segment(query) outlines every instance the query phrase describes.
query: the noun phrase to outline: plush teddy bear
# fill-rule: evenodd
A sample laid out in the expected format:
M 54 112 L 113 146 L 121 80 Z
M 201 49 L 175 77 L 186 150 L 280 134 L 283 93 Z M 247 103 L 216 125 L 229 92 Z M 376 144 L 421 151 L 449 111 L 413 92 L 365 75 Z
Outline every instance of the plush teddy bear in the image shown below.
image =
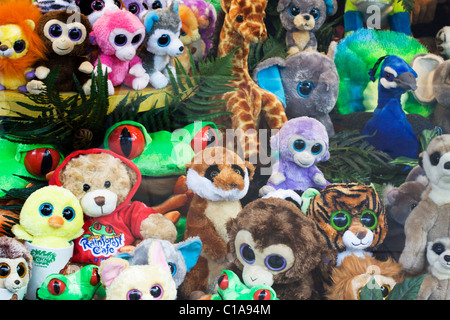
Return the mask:
M 415 275 L 425 271 L 426 261 L 426 247 L 428 242 L 444 237 L 450 237 L 450 224 L 449 220 L 450 204 L 450 198 L 447 196 L 450 189 L 450 134 L 443 134 L 432 139 L 425 150 L 420 154 L 419 163 L 424 170 L 429 181 L 427 188 L 422 195 L 422 199 L 410 214 L 405 223 L 405 247 L 399 259 L 405 270 L 412 275 Z
M 289 119 L 305 116 L 314 118 L 322 123 L 326 128 L 329 137 L 333 136 L 335 132 L 333 124 L 330 118 L 329 114 L 333 109 L 338 98 L 339 88 L 339 76 L 333 58 L 314 51 L 307 51 L 291 55 L 284 59 L 280 57 L 275 57 L 267 59 L 258 64 L 253 73 L 253 77 L 261 87 L 275 94 L 285 107 L 286 114 Z
M 240 158 L 235 152 L 220 146 L 207 148 L 197 153 L 187 167 L 186 182 L 187 186 L 194 194 L 186 218 L 185 239 L 195 236 L 199 237 L 203 245 L 202 252 L 196 264 L 187 275 L 180 289 L 180 295 L 188 299 L 194 293 L 211 294 L 217 282 L 217 278 L 228 263 L 227 256 L 227 244 L 228 238 L 226 223 L 231 219 L 237 216 L 242 208 L 240 200 L 247 194 L 250 183 L 253 176 L 254 168 L 252 164 Z
M 90 37 L 92 43 L 98 45 L 99 51 L 99 60 L 102 65 L 102 72 L 108 71 L 108 94 L 113 95 L 115 91 L 114 87 L 124 84 L 136 90 L 142 90 L 148 85 L 148 76 L 143 68 L 141 59 L 137 55 L 138 48 L 143 43 L 145 36 L 145 28 L 140 19 L 129 11 L 115 10 L 105 12 L 94 24 Z M 98 60 L 95 64 L 94 74 L 97 71 Z
M 169 84 L 169 76 L 166 67 L 168 67 L 174 75 L 175 69 L 170 58 L 175 58 L 181 55 L 184 50 L 184 46 L 180 39 L 182 23 L 179 13 L 178 2 L 174 1 L 168 8 L 163 8 L 148 12 L 144 19 L 144 23 L 146 32 L 145 46 L 139 54 L 144 68 L 149 78 L 149 82 L 152 87 L 156 89 L 161 89 L 165 87 Z
M 450 133 L 450 60 L 445 60 L 441 57 L 430 53 L 431 54 L 421 54 L 414 56 L 411 62 L 411 66 L 417 73 L 417 89 L 413 93 L 414 97 L 421 103 L 434 106 L 434 110 L 432 118 L 434 125 L 441 127 L 442 131 L 447 134 Z
M 250 288 L 259 285 L 264 285 L 272 287 L 280 300 L 303 300 L 323 298 L 324 289 L 323 284 L 328 281 L 332 268 L 335 264 L 335 255 L 328 247 L 325 238 L 317 228 L 316 223 L 305 215 L 300 209 L 290 202 L 279 198 L 256 199 L 245 206 L 238 216 L 227 223 L 227 228 L 229 240 L 228 249 L 234 259 L 227 269 L 239 275 L 246 286 Z
M 57 167 L 49 183 L 67 188 L 79 199 L 85 215 L 84 231 L 83 235 L 74 241 L 74 254 L 72 260 L 74 262 L 99 265 L 101 261 L 119 252 L 123 247 L 131 245 L 138 239 L 153 238 L 159 238 L 171 241 L 175 241 L 177 233 L 175 226 L 172 221 L 140 201 L 131 201 L 140 184 L 141 175 L 136 165 L 129 160 L 108 150 L 98 149 L 78 150 L 67 156 L 63 163 Z
M 306 189 L 316 187 L 322 189 L 329 184 L 321 171 L 317 168 L 316 163 L 327 160 L 331 157 L 328 148 L 329 139 L 325 128 L 319 121 L 309 117 L 300 117 L 289 120 L 285 123 L 277 134 L 271 137 L 270 142 L 272 150 L 277 150 L 281 156 L 272 167 L 272 173 L 266 185 L 260 189 L 260 195 L 264 195 L 275 189 L 290 189 L 296 191 L 305 191 Z
M 428 273 L 423 280 L 422 284 L 416 297 L 416 300 L 449 300 L 450 298 L 450 237 L 442 237 L 428 243 L 426 255 L 428 264 Z
M 32 257 L 28 249 L 18 240 L 7 236 L 0 236 L 0 264 L 1 268 L 0 279 L 0 300 L 22 300 L 26 294 L 27 286 L 31 276 L 32 264 Z
M 314 33 L 322 26 L 328 17 L 334 15 L 337 10 L 337 0 L 278 0 L 277 11 L 279 12 L 282 25 L 286 30 L 286 44 L 288 48 L 288 53 L 291 54 L 307 50 L 317 50 L 317 40 Z
M 405 222 L 413 209 L 417 206 L 421 199 L 421 196 L 428 184 L 428 179 L 420 166 L 415 166 L 410 172 L 406 178 L 404 183 L 397 187 L 389 184 L 383 189 L 382 195 L 386 210 L 387 225 L 389 226 L 386 237 L 375 253 L 378 258 L 390 256 L 397 261 L 404 248 L 405 240 L 405 235 L 404 228 Z
M 102 262 L 99 271 L 103 285 L 106 287 L 106 300 L 175 300 L 177 296 L 177 291 L 174 279 L 172 277 L 170 268 L 164 256 L 163 250 L 159 242 L 155 241 L 150 245 L 149 252 L 149 260 L 147 264 L 141 265 L 130 265 L 127 260 L 114 257 L 108 259 Z

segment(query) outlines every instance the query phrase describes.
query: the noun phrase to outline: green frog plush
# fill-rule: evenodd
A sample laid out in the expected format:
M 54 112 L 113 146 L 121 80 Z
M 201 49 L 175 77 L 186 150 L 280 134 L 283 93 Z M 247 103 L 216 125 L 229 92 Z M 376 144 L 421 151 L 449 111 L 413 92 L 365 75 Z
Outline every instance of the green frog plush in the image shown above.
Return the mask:
M 211 300 L 278 300 L 275 292 L 271 287 L 263 285 L 258 285 L 250 288 L 243 284 L 239 278 L 235 273 L 230 270 L 223 270 L 222 274 L 218 277 L 218 292 L 211 295 Z
M 37 299 L 42 300 L 92 300 L 96 294 L 101 299 L 105 298 L 106 296 L 105 288 L 101 285 L 100 276 L 98 270 L 98 266 L 92 265 L 91 264 L 85 266 L 78 271 L 69 275 L 57 274 L 49 274 L 36 292 Z

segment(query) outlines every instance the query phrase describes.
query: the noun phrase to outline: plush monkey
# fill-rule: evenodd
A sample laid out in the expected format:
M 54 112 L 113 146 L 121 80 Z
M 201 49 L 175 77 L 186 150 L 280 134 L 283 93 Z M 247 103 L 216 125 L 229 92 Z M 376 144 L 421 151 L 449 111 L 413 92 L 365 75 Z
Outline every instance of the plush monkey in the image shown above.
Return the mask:
M 94 69 L 92 64 L 88 60 L 86 55 L 90 46 L 89 35 L 92 28 L 90 23 L 86 16 L 80 13 L 63 10 L 47 12 L 39 21 L 36 29 L 39 35 L 44 42 L 49 52 L 44 60 L 38 61 L 35 74 L 37 79 L 31 81 L 27 84 L 27 88 L 30 93 L 37 94 L 41 92 L 46 87 L 43 81 L 47 78 L 51 70 L 58 68 L 58 76 L 55 82 L 55 89 L 62 92 L 71 91 L 76 91 L 76 87 L 73 75 L 77 78 L 86 94 L 90 94 L 91 75 Z
M 237 216 L 242 208 L 240 201 L 247 193 L 254 170 L 253 165 L 243 160 L 234 152 L 222 147 L 209 147 L 198 153 L 187 167 L 186 182 L 187 186 L 194 194 L 187 215 L 186 222 L 185 239 L 195 236 L 199 237 L 203 245 L 201 254 L 195 266 L 190 270 L 180 288 L 180 297 L 194 299 L 195 297 L 213 293 L 214 288 L 217 283 L 217 279 L 228 264 L 227 255 L 227 245 L 228 237 L 226 227 L 226 223 Z
M 229 238 L 228 250 L 234 259 L 227 269 L 231 270 L 240 276 L 243 282 L 250 288 L 259 285 L 272 286 L 280 300 L 297 300 L 322 299 L 325 291 L 324 285 L 328 283 L 331 272 L 336 260 L 335 255 L 327 246 L 325 237 L 318 229 L 316 223 L 310 219 L 295 205 L 289 201 L 278 198 L 269 198 L 265 199 L 258 199 L 246 205 L 236 218 L 227 223 L 227 230 Z

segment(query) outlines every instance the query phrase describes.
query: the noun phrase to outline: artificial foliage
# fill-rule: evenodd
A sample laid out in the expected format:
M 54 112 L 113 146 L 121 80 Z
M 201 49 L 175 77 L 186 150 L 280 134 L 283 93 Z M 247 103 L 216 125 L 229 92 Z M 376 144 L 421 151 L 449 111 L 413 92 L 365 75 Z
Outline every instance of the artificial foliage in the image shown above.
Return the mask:
M 382 292 L 380 287 L 375 280 L 374 276 L 372 275 L 369 281 L 361 290 L 359 294 L 360 300 L 414 300 L 418 293 L 424 278 L 428 274 L 424 274 L 416 277 L 405 278 L 403 282 L 396 284 L 389 293 L 389 295 L 385 298 L 383 298 Z

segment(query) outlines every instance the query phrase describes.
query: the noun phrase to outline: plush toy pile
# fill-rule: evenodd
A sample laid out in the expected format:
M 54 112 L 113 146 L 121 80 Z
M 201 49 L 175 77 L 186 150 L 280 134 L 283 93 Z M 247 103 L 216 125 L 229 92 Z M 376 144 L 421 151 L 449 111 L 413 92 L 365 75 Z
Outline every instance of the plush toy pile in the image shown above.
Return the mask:
M 450 300 L 450 93 L 449 26 L 441 26 L 430 47 L 414 35 L 410 20 L 411 0 L 346 1 L 340 17 L 335 17 L 344 3 L 333 0 L 132 0 L 1 0 L 0 5 L 0 86 L 4 99 L 28 99 L 36 104 L 16 103 L 29 111 L 11 109 L 20 125 L 12 135 L 6 114 L 1 113 L 0 232 L 0 300 L 25 299 L 56 300 L 203 300 L 323 300 L 405 299 Z M 62 119 L 49 139 L 48 126 L 34 130 L 32 137 L 20 136 L 35 120 L 53 117 Z M 58 150 L 57 140 L 98 142 L 96 146 L 76 145 L 70 150 Z M 87 124 L 68 121 L 81 118 L 88 112 L 100 131 L 87 130 Z M 124 100 L 112 108 L 109 103 L 124 92 L 131 102 Z M 165 106 L 157 107 L 145 99 L 154 95 Z M 106 123 L 100 123 L 99 105 L 104 108 Z M 71 105 L 72 119 L 60 105 Z M 178 100 L 182 108 L 165 108 Z M 74 133 L 67 135 L 63 128 L 70 127 Z M 56 105 L 52 111 L 41 105 Z

